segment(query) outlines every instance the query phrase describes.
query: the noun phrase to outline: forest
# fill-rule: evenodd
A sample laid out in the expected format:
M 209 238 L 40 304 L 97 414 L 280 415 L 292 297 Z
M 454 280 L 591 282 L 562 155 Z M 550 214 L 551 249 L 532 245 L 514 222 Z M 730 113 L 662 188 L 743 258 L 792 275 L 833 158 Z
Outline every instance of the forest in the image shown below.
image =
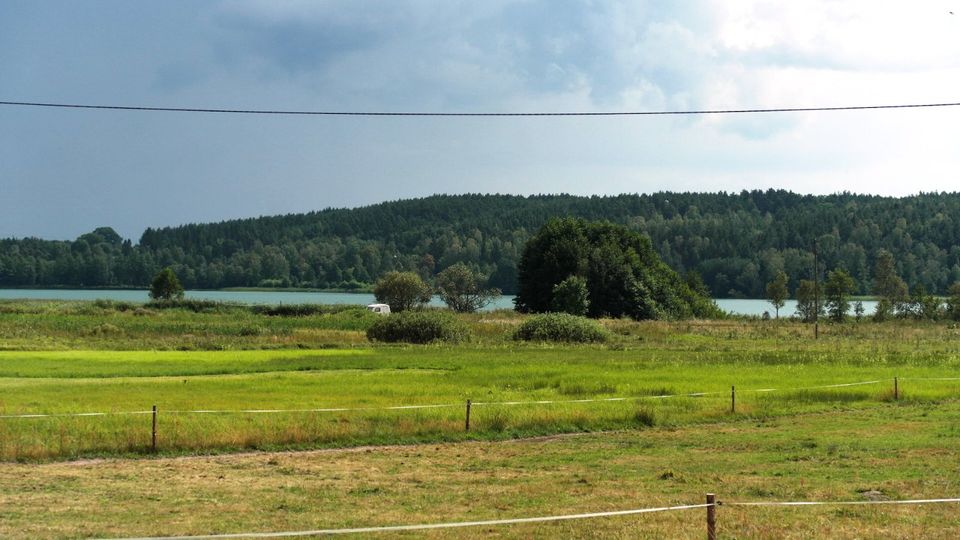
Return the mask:
M 527 240 L 551 217 L 570 217 L 621 224 L 648 237 L 664 262 L 681 274 L 696 271 L 714 297 L 763 297 L 766 284 L 782 269 L 789 278 L 789 291 L 794 291 L 800 280 L 812 278 L 814 244 L 818 247 L 821 269 L 843 269 L 854 278 L 854 293 L 870 294 L 877 253 L 883 248 L 893 254 L 896 271 L 911 287 L 921 285 L 930 293 L 945 294 L 950 285 L 960 280 L 960 193 L 929 193 L 899 198 L 845 193 L 817 196 L 776 190 L 731 193 L 660 193 L 609 196 L 537 195 L 441 195 L 383 203 L 354 209 L 327 209 L 308 213 L 146 229 L 136 244 L 104 226 L 68 242 L 32 238 L 0 240 L 0 287 L 146 287 L 159 268 L 172 267 L 185 287 L 211 289 L 230 287 L 293 287 L 352 290 L 368 288 L 381 274 L 393 270 L 415 271 L 427 280 L 460 261 L 489 277 L 489 284 L 509 294 L 516 291 L 517 265 Z

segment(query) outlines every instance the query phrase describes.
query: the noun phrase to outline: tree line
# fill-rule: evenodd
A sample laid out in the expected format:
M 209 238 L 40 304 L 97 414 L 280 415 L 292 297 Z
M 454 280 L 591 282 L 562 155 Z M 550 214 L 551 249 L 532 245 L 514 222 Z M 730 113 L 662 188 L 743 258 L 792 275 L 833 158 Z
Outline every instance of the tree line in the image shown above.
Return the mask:
M 653 250 L 679 274 L 699 273 L 707 290 L 715 297 L 763 298 L 767 285 L 782 271 L 787 277 L 787 286 L 792 292 L 811 276 L 815 243 L 824 268 L 841 269 L 853 279 L 853 294 L 873 294 L 876 262 L 882 250 L 891 254 L 894 271 L 908 284 L 922 287 L 928 294 L 943 295 L 960 279 L 960 193 L 932 193 L 896 198 L 843 193 L 823 196 L 801 195 L 779 189 L 734 193 L 669 193 L 583 197 L 567 195 L 443 195 L 384 203 L 355 209 L 328 209 L 309 213 L 147 229 L 136 244 L 105 226 L 71 241 L 52 241 L 33 238 L 0 240 L 0 287 L 146 287 L 161 268 L 171 267 L 186 288 L 261 287 L 368 288 L 389 271 L 411 271 L 431 283 L 442 270 L 460 263 L 489 278 L 488 286 L 510 293 L 517 292 L 517 268 L 525 242 L 551 217 L 571 217 L 619 224 L 649 237 Z
M 885 250 L 881 250 L 876 258 L 871 293 L 878 301 L 871 320 L 880 322 L 894 318 L 922 320 L 937 320 L 946 319 L 960 321 L 960 280 L 949 287 L 946 298 L 942 298 L 927 291 L 921 283 L 911 289 L 897 273 L 893 255 Z M 793 295 L 797 302 L 796 312 L 798 317 L 805 322 L 812 322 L 824 316 L 835 322 L 846 322 L 852 314 L 859 321 L 865 316 L 865 310 L 862 301 L 851 299 L 852 293 L 858 289 L 855 279 L 843 268 L 830 270 L 821 283 L 819 264 L 814 272 L 815 279 L 801 279 Z M 788 276 L 782 271 L 766 286 L 766 297 L 775 309 L 777 319 L 780 310 L 790 296 L 787 286 Z

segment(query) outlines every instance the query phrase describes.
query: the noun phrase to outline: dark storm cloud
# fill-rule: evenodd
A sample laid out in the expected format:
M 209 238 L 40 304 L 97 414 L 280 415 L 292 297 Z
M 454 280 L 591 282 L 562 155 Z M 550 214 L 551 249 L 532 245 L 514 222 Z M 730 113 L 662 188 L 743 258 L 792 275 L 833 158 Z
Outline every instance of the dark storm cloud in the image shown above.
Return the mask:
M 944 100 L 958 81 L 957 28 L 942 20 L 859 0 L 786 4 L 768 0 L 671 2 L 544 0 L 282 0 L 130 2 L 126 0 L 86 2 L 0 1 L 0 99 L 160 106 L 322 110 L 423 111 L 547 111 L 648 110 L 858 103 L 866 96 L 878 101 Z M 610 193 L 680 189 L 705 190 L 777 187 L 820 192 L 841 189 L 888 192 L 955 186 L 956 155 L 949 142 L 960 137 L 951 112 L 869 115 L 566 119 L 440 119 L 264 117 L 0 108 L 0 236 L 74 237 L 105 224 L 136 240 L 144 227 L 358 205 L 440 192 Z

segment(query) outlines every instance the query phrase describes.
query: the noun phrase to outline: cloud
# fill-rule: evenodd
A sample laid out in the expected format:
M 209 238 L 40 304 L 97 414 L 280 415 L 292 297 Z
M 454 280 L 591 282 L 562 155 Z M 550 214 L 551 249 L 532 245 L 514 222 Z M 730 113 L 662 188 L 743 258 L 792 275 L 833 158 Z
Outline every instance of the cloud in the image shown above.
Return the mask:
M 321 110 L 429 111 L 582 111 L 710 109 L 955 101 L 960 81 L 960 17 L 945 14 L 952 0 L 914 5 L 891 1 L 823 0 L 787 4 L 772 0 L 635 1 L 631 0 L 257 0 L 145 3 L 106 0 L 92 4 L 17 2 L 0 3 L 0 95 L 11 99 L 210 107 Z M 951 147 L 960 137 L 960 111 L 945 110 L 664 117 L 461 119 L 264 117 L 0 109 L 0 236 L 33 234 L 69 238 L 106 223 L 135 238 L 144 227 L 354 205 L 439 192 L 568 192 L 588 194 L 685 189 L 731 190 L 774 187 L 821 193 L 846 189 L 891 194 L 956 188 L 960 157 Z M 190 196 L 143 202 L 156 184 Z

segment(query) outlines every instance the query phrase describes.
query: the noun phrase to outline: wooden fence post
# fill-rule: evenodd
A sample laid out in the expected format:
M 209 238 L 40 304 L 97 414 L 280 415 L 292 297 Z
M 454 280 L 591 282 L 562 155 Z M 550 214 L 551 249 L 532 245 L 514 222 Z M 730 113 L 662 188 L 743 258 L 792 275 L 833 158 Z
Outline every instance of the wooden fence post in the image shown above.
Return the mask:
M 153 404 L 152 411 L 152 425 L 151 448 L 152 452 L 156 453 L 157 449 L 157 406 Z
M 736 404 L 735 391 L 735 386 L 731 385 L 731 414 L 735 414 L 736 410 L 735 408 Z
M 466 403 L 465 428 L 465 431 L 470 432 L 470 424 L 471 404 L 471 400 L 467 398 Z
M 894 401 L 899 400 L 898 378 L 899 377 L 894 377 Z
M 706 496 L 707 510 L 707 540 L 716 540 L 716 501 L 715 494 L 709 492 Z

